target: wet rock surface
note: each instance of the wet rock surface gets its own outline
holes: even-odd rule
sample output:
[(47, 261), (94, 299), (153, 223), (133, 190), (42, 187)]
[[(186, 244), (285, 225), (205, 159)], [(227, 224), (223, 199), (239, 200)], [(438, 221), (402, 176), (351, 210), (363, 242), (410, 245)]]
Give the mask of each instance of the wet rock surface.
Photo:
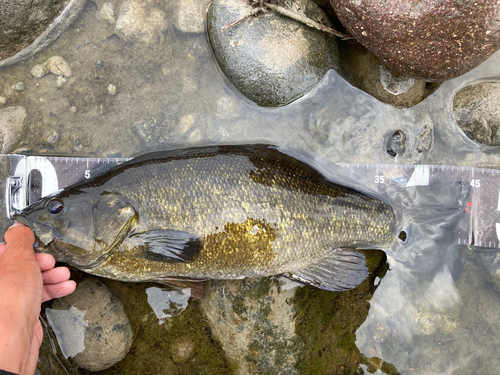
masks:
[(428, 0), (416, 2), (408, 0), (402, 1), (386, 1), (370, 0), (361, 2), (354, 0), (331, 0), (335, 12), (342, 23), (352, 35), (378, 58), (390, 69), (401, 74), (428, 81), (442, 81), (462, 75), (480, 64), (500, 48), (500, 23), (498, 19), (498, 0), (485, 0), (474, 2), (465, 2), (458, 0), (450, 0), (439, 2)]
[(141, 42), (148, 44), (157, 43), (162, 37), (162, 31), (166, 28), (165, 19), (165, 13), (161, 10), (141, 1), (133, 0), (125, 0), (121, 6), (119, 15), (116, 21), (116, 29), (117, 33), (127, 40), (131, 40)]
[[(135, 338), (129, 354), (121, 361), (112, 367), (99, 373), (104, 375), (124, 374), (128, 375), (148, 373), (155, 374), (196, 374), (194, 373), (229, 375), (234, 374), (234, 366), (228, 362), (219, 342), (212, 337), (210, 327), (200, 310), (200, 302), (191, 298), (182, 309), (171, 298), (169, 304), (165, 294), (179, 294), (178, 290), (162, 290), (160, 284), (124, 283), (106, 280), (106, 284), (118, 295), (123, 302), (127, 314), (134, 329)], [(162, 291), (156, 295), (159, 309), (153, 310), (154, 304), (150, 305), (151, 289)], [(91, 375), (89, 371), (83, 369), (82, 374)], [(157, 316), (161, 312), (161, 319)]]
[(81, 368), (93, 371), (103, 370), (122, 360), (128, 352), (132, 343), (133, 335), (129, 321), (123, 309), (123, 305), (119, 298), (97, 279), (89, 278), (78, 284), (75, 292), (68, 296), (54, 301), (51, 308), (46, 310), (48, 320), (56, 336), (65, 357), (71, 357), (71, 361)]
[(204, 33), (206, 26), (206, 13), (210, 0), (180, 0), (176, 2), (176, 21), (175, 25), (178, 30), (185, 33)]
[(0, 67), (13, 64), (35, 54), (50, 44), (65, 30), (71, 25), (78, 16), (83, 8), (87, 0), (41, 0), (37, 1), (18, 0), (0, 2), (0, 33), (2, 37), (0, 40)]
[(402, 107), (409, 108), (421, 102), (430, 93), (426, 88), (426, 83), (421, 80), (417, 80), (404, 76), (394, 77), (380, 62), (376, 57), (358, 44), (349, 41), (349, 44), (342, 46), (341, 50), (342, 58), (342, 73), (350, 83), (381, 101), (392, 105), (396, 107)]
[(0, 144), (2, 147), (0, 153), (6, 153), (10, 151), (12, 147), (18, 140), (21, 135), (21, 133), (24, 121), (27, 115), (25, 108), (17, 106), (0, 109)]
[[(222, 70), (231, 83), (245, 96), (261, 106), (284, 106), (303, 96), (317, 85), (329, 69), (338, 69), (338, 53), (334, 38), (322, 32), (308, 27), (298, 22), (272, 12), (266, 12), (252, 16), (256, 9), (243, 0), (216, 0), (210, 6), (208, 16), (208, 34), (216, 58)], [(312, 2), (306, 0), (293, 2), (294, 7), (313, 19), (321, 19), (324, 23), (328, 22), (323, 12)]]
[(469, 138), (481, 144), (489, 146), (500, 146), (500, 82), (484, 82), (469, 85), (458, 91), (453, 100), (453, 115), (457, 123)]
[[(181, 33), (177, 28), (173, 2), (141, 1), (142, 8), (155, 7), (165, 12), (166, 29), (158, 35), (157, 43), (148, 44), (116, 35), (115, 24), (95, 15), (106, 1), (90, 2), (72, 27), (32, 61), (0, 70), (0, 95), (6, 101), (0, 109), (20, 106), (26, 110), (23, 137), (13, 146), (15, 152), (66, 156), (127, 157), (150, 151), (200, 144), (272, 143), (289, 146), (316, 156), (316, 161), (326, 172), (333, 163), (412, 163), (500, 167), (500, 157), (496, 148), (479, 147), (468, 140), (453, 119), (451, 103), (456, 92), (463, 87), (500, 75), (500, 53), (461, 78), (445, 82), (430, 96), (411, 108), (397, 109), (353, 87), (334, 71), (330, 71), (316, 89), (292, 105), (272, 109), (256, 106), (240, 96), (222, 77), (203, 33)], [(399, 277), (406, 274), (413, 279), (424, 278), (428, 271), (409, 267), (392, 279), (384, 278), (374, 293), (373, 287), (335, 294), (302, 287), (295, 295), (296, 316), (295, 333), (303, 341), (295, 369), (302, 374), (340, 373), (347, 374), (362, 373), (359, 367), (387, 373), (432, 373), (444, 368), (449, 373), (495, 373), (498, 368), (498, 290), (486, 291), (493, 280), (495, 268), (490, 271), (481, 265), (463, 274), (458, 288), (465, 309), (456, 316), (453, 311), (411, 310), (412, 303), (407, 299), (418, 294)], [(179, 316), (159, 318), (148, 303), (144, 286), (103, 280), (123, 301), (136, 338), (127, 357), (101, 374), (234, 374), (237, 366), (226, 357), (221, 343), (212, 333), (209, 322), (200, 310), (200, 302), (190, 299), (187, 308)], [(48, 74), (39, 80), (29, 73), (36, 64), (42, 64), (54, 56), (62, 56), (71, 68), (72, 74), (62, 86), (57, 86), (58, 75)], [(360, 323), (379, 313), (392, 322), (405, 317), (405, 307), (409, 312), (410, 326), (375, 325), (373, 330), (361, 332)], [(173, 358), (187, 344), (180, 339), (187, 336), (195, 345), (187, 360)], [(402, 288), (395, 299), (376, 298), (388, 284)], [(172, 120), (159, 124), (144, 123), (140, 134), (136, 126), (157, 116), (163, 112)], [(123, 0), (113, 1), (114, 17), (118, 17)], [(442, 330), (440, 324), (459, 323), (457, 330)], [(10, 88), (19, 82), (25, 82), (25, 91), (14, 91)], [(398, 341), (405, 334), (416, 338), (409, 344)], [(412, 247), (417, 258), (421, 242)], [(264, 318), (267, 306), (262, 304), (264, 312), (253, 315)], [(116, 86), (116, 95), (110, 94), (109, 85)], [(481, 277), (488, 277), (487, 282), (475, 283)], [(12, 222), (3, 219), (4, 230)], [(440, 258), (440, 249), (435, 248), (436, 258)], [(402, 309), (393, 313), (392, 304)], [(399, 175), (387, 175), (385, 182)]]
[(282, 289), (284, 281), (267, 278), (236, 281), (211, 281), (206, 297), (201, 303), (201, 308), (210, 323), (213, 335), (221, 342), (225, 352), (229, 359), (238, 364), (238, 374), (260, 374), (264, 373), (287, 374), (298, 374), (296, 367), (300, 346), (295, 333), (294, 317), (296, 310), (290, 300), (295, 294), (294, 288), (287, 290)]
[(350, 291), (338, 293), (321, 290), (293, 282), (285, 278), (271, 278), (219, 281), (212, 280), (209, 284), (206, 297), (200, 304), (202, 311), (210, 323), (213, 336), (220, 341), (228, 358), (238, 365), (236, 374), (303, 374), (308, 375), (337, 373), (354, 374), (360, 361), (359, 353), (355, 348), (355, 330), (366, 318), (368, 311), (366, 300), (375, 289), (374, 280), (378, 277), (383, 277), (386, 269), (384, 252), (378, 251), (365, 251), (365, 256), (370, 275), (360, 286)]

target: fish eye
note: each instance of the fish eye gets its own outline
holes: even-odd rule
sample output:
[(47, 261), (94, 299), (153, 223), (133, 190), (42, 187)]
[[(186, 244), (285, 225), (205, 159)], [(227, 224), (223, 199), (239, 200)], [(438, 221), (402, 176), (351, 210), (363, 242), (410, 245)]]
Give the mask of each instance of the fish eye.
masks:
[(63, 202), (61, 202), (57, 200), (53, 200), (49, 202), (46, 207), (49, 213), (54, 214), (54, 215), (58, 214), (62, 211), (64, 207), (62, 203)]

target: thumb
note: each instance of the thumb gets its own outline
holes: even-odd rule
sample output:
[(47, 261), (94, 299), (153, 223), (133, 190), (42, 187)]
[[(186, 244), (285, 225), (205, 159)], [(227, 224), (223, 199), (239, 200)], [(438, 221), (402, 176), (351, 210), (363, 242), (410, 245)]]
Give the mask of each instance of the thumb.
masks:
[(33, 245), (35, 241), (34, 235), (30, 228), (21, 223), (16, 223), (10, 227), (5, 234), (4, 237), (6, 244), (5, 253), (9, 252), (9, 249), (15, 249), (16, 252), (23, 252), (23, 254), (26, 249), (30, 249), (30, 254), (33, 254)]

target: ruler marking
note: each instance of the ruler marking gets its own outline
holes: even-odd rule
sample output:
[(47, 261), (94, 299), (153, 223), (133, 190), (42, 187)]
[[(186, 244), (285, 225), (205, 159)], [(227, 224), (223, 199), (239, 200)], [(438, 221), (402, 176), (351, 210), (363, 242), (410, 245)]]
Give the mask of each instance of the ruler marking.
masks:
[[(462, 166), (438, 165), (421, 165), (422, 168), (427, 168), (431, 170), (430, 184), (436, 183), (440, 181), (472, 182), (475, 178), (476, 170), (483, 174), (481, 184), (472, 190), (472, 198), (474, 214), (485, 217), (498, 218), (500, 207), (500, 194), (496, 192), (500, 184), (500, 170), (488, 168), (478, 168)], [(47, 160), (54, 164), (55, 169), (61, 174), (62, 185), (70, 183), (77, 177), (82, 177), (85, 163), (87, 169), (98, 166), (103, 162), (103, 168), (98, 169), (100, 173), (106, 170), (105, 163), (111, 167), (116, 164), (120, 164), (132, 158), (106, 158), (60, 157), (36, 156), (32, 160), (45, 164)], [(410, 176), (418, 166), (409, 164), (389, 163), (372, 164), (366, 163), (336, 163), (342, 167), (351, 170), (355, 168), (364, 170), (353, 174), (358, 179), (360, 188), (369, 186), (374, 168), (377, 175), (388, 172), (394, 176), (405, 177), (404, 171), (409, 171)], [(500, 248), (500, 242), (495, 239), (496, 233), (493, 227), (492, 231), (488, 229), (482, 235), (478, 235), (477, 231), (482, 229), (483, 224), (474, 222), (471, 215), (466, 217), (461, 223), (465, 223), (469, 229), (457, 234), (459, 244), (472, 244), (475, 236), (474, 242), (475, 246), (483, 246), (491, 248)], [(77, 173), (75, 177), (70, 172)], [(392, 185), (394, 180), (388, 180)], [(81, 161), (82, 166), (78, 166)], [(488, 175), (493, 176), (488, 179)], [(471, 222), (467, 223), (468, 218)]]

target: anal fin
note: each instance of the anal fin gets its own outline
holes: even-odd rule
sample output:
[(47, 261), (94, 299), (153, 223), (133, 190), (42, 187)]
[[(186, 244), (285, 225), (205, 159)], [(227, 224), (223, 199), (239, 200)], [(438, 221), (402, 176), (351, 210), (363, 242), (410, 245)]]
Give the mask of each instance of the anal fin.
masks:
[(296, 281), (321, 289), (332, 291), (343, 291), (352, 289), (356, 287), (364, 281), (368, 275), (368, 268), (366, 267), (364, 255), (351, 249), (332, 249), (321, 261), (306, 268), (285, 274), (284, 276)]
[(153, 281), (176, 289), (184, 290), (186, 289), (190, 289), (190, 294), (192, 298), (199, 299), (204, 299), (205, 295), (204, 286), (203, 282), (207, 279), (196, 279), (182, 278), (175, 278), (169, 279), (169, 278), (158, 280)]

